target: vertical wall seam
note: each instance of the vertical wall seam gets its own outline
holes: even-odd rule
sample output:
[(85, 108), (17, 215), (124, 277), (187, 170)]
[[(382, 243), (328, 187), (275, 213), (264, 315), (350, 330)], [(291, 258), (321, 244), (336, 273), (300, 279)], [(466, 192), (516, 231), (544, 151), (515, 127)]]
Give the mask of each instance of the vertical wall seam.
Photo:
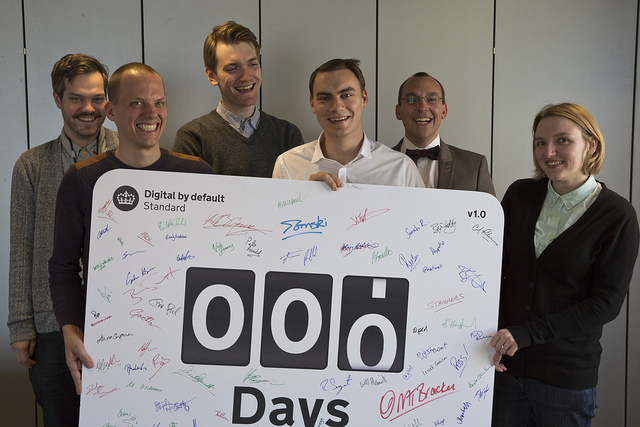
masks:
[(638, 36), (640, 28), (639, 26), (640, 16), (640, 0), (636, 4), (636, 24), (635, 47), (634, 58), (635, 56), (633, 77), (632, 110), (631, 133), (631, 149), (630, 154), (631, 158), (630, 173), (630, 186), (629, 199), (631, 203), (633, 203), (634, 175), (634, 147), (635, 129), (637, 93), (638, 63), (638, 52), (639, 44)]
[[(634, 152), (635, 138), (636, 116), (637, 88), (638, 70), (638, 52), (639, 44), (638, 35), (640, 31), (639, 23), (640, 19), (640, 0), (636, 4), (636, 27), (634, 61), (632, 104), (631, 137), (631, 141), (630, 156), (631, 160), (630, 165), (630, 183), (629, 199), (632, 204), (634, 201), (633, 197), (634, 181)], [(629, 328), (630, 330), (631, 302), (629, 297), (631, 293), (631, 288), (628, 289), (627, 296), (626, 313), (625, 343), (624, 390), (624, 412), (623, 417), (625, 426), (628, 426), (629, 412), (629, 384), (629, 369), (630, 349), (629, 345), (630, 339)]]
[(141, 62), (146, 64), (145, 59), (145, 35), (144, 14), (144, 0), (140, 0), (141, 26)]
[(376, 6), (375, 17), (376, 21), (375, 32), (375, 100), (374, 117), (375, 127), (374, 138), (377, 142), (379, 139), (378, 133), (379, 113), (379, 49), (379, 0), (376, 0)]
[[(261, 52), (263, 51), (262, 46), (262, 1), (258, 0), (258, 41), (261, 47)], [(261, 84), (259, 91), (259, 109), (262, 110), (263, 106), (263, 89)], [(261, 59), (259, 57), (259, 61), (262, 68)]]
[(493, 23), (493, 31), (492, 50), (491, 54), (492, 56), (492, 66), (491, 89), (491, 114), (490, 137), (490, 157), (489, 170), (492, 177), (493, 177), (494, 153), (494, 138), (495, 116), (495, 88), (496, 90), (495, 81), (496, 57), (496, 38), (497, 16), (497, 0), (494, 0)]
[[(25, 119), (26, 135), (27, 145), (26, 150), (30, 149), (30, 137), (29, 114), (29, 99), (28, 95), (27, 74), (27, 62), (26, 29), (25, 9), (24, 0), (21, 1), (22, 22), (23, 54), (23, 76), (25, 99)], [(37, 411), (36, 413), (36, 422), (37, 420)]]
[[(29, 110), (28, 83), (27, 85), (27, 57), (26, 34), (26, 24), (24, 0), (21, 0), (22, 33), (23, 49), (23, 78), (25, 98), (25, 122), (27, 145), (26, 150), (30, 149), (30, 133)], [(33, 398), (34, 426), (38, 426), (38, 405), (35, 396)]]

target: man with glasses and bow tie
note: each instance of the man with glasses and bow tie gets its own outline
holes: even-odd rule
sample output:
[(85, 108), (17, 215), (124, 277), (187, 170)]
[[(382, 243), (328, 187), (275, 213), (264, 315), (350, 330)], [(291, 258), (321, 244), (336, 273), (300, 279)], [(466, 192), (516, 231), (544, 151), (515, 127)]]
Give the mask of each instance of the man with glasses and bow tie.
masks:
[(427, 188), (481, 191), (495, 195), (495, 191), (488, 168), (486, 156), (445, 144), (441, 139), (438, 132), (439, 126), (448, 113), (444, 89), (440, 82), (425, 72), (419, 72), (404, 81), (400, 87), (396, 109), (396, 117), (403, 122), (406, 136), (393, 148), (406, 154), (414, 160)]

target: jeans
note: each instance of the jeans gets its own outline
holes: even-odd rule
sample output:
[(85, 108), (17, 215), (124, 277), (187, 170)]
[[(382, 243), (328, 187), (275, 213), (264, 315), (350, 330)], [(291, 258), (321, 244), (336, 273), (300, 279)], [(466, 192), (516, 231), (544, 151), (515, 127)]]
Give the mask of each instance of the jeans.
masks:
[(37, 362), (29, 371), (29, 376), (38, 404), (43, 408), (44, 427), (71, 427), (78, 426), (79, 418), (80, 396), (76, 395), (75, 386), (66, 362), (63, 335), (59, 332), (38, 334), (36, 341), (36, 348), (32, 358)]
[(492, 427), (591, 427), (591, 419), (595, 417), (596, 399), (596, 388), (581, 390), (574, 390), (555, 387), (536, 380), (525, 378), (516, 378), (509, 374), (496, 372), (495, 380)]

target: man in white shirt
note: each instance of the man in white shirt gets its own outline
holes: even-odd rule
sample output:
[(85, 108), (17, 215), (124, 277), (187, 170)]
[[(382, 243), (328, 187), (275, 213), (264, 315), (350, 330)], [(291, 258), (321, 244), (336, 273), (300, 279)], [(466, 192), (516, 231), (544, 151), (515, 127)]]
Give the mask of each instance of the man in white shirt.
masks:
[(448, 111), (444, 89), (440, 82), (425, 72), (419, 72), (407, 79), (400, 86), (396, 108), (396, 118), (402, 121), (405, 129), (405, 137), (393, 148), (406, 154), (414, 160), (427, 188), (434, 188), (479, 191), (487, 192), (495, 196), (495, 191), (488, 168), (486, 156), (446, 144), (441, 140), (438, 130)]
[(362, 128), (362, 110), (366, 107), (368, 100), (365, 82), (357, 59), (333, 59), (318, 67), (311, 75), (309, 85), (311, 110), (315, 115), (323, 131), (317, 140), (294, 148), (280, 155), (277, 160), (273, 172), (273, 178), (325, 181), (334, 191), (348, 183), (425, 187), (416, 167), (410, 159), (378, 142), (368, 139)]

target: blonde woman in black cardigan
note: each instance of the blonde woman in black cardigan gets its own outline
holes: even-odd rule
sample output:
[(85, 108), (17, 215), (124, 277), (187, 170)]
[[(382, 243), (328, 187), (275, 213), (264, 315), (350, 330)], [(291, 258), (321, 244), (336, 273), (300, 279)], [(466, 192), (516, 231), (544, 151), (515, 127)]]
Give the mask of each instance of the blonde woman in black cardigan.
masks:
[(595, 414), (598, 370), (602, 348), (599, 342), (604, 324), (617, 317), (627, 293), (638, 251), (639, 234), (636, 214), (631, 204), (594, 178), (602, 166), (605, 148), (601, 133), (593, 117), (583, 108), (575, 104), (566, 103), (544, 107), (533, 121), (533, 151), (536, 174), (533, 179), (518, 180), (509, 187), (502, 202), (505, 214), (505, 227), (499, 329), (490, 343), (496, 350), (494, 361), (496, 372), (494, 399), (493, 426), (589, 426)]

